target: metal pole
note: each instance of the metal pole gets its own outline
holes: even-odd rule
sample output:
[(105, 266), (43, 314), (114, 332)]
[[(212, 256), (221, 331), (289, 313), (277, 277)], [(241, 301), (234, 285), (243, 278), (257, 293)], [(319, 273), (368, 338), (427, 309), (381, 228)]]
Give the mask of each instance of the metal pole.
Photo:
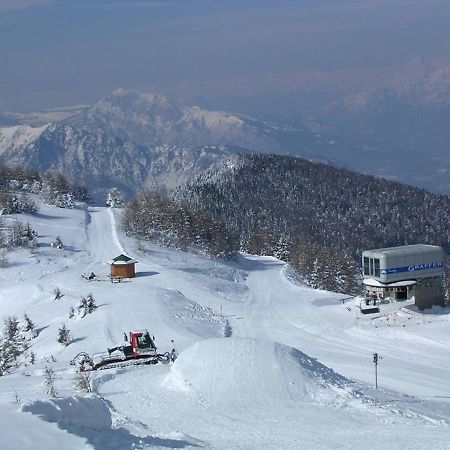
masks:
[(377, 362), (375, 365), (375, 384), (376, 390), (378, 386), (377, 379), (377, 364), (378, 366)]
[(375, 387), (377, 390), (378, 385), (377, 378), (377, 369), (379, 357), (378, 353), (374, 353), (373, 356), (373, 360), (375, 367)]

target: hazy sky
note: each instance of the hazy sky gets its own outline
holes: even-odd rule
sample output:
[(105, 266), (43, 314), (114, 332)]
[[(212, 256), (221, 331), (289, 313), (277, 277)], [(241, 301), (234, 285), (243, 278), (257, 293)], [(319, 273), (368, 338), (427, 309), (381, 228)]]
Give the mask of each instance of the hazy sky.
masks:
[(448, 57), (450, 53), (450, 2), (446, 0), (295, 0), (290, 1), (260, 0), (146, 0), (0, 0), (0, 110), (28, 111), (65, 105), (91, 102), (119, 87), (126, 87), (167, 92), (184, 97), (219, 103), (234, 94), (239, 108), (239, 99), (246, 91), (252, 100), (284, 94), (297, 87), (299, 72), (314, 72), (320, 76), (345, 71), (351, 79), (352, 71), (371, 70), (404, 63), (418, 55), (424, 55), (428, 58)]

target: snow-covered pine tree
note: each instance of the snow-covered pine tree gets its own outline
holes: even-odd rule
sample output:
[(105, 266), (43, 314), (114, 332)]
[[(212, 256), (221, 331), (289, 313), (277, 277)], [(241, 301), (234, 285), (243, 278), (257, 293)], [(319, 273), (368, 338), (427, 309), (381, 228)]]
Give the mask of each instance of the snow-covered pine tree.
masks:
[(35, 329), (35, 325), (28, 315), (25, 313), (24, 312), (23, 325), (22, 327), (23, 331), (27, 332), (31, 331)]
[(4, 326), (3, 337), (0, 348), (0, 375), (3, 375), (16, 365), (18, 357), (26, 350), (27, 346), (24, 337), (20, 334), (19, 322), (15, 316), (11, 316), (4, 319)]
[(20, 212), (30, 214), (36, 214), (39, 208), (38, 204), (28, 195), (24, 193), (23, 192), (21, 196), (18, 200), (18, 204)]
[(23, 238), (23, 243), (22, 245), (31, 249), (34, 250), (36, 249), (38, 244), (37, 239), (37, 234), (32, 228), (29, 222), (25, 225), (24, 229)]
[(82, 297), (80, 301), (79, 305), (77, 308), (77, 315), (76, 313), (77, 318), (84, 318), (88, 312), (88, 303), (87, 298), (83, 297)]
[(66, 328), (65, 324), (63, 324), (58, 330), (58, 334), (57, 341), (65, 346), (68, 346), (70, 342), (70, 330)]
[(8, 259), (6, 255), (6, 251), (4, 250), (2, 250), (0, 254), (0, 269), (4, 269), (8, 267)]
[(53, 204), (61, 203), (65, 195), (70, 193), (70, 186), (67, 178), (60, 174), (46, 173), (42, 179), (42, 183), (41, 194), (48, 203)]
[(2, 248), (6, 246), (7, 240), (4, 232), (1, 228), (2, 228), (1, 218), (2, 212), (1, 207), (0, 209), (0, 248)]
[(31, 227), (29, 223), (25, 224), (19, 221), (20, 220), (15, 220), (11, 227), (10, 232), (10, 239), (9, 237), (10, 244), (16, 246), (32, 248), (32, 249), (37, 247), (37, 234)]
[(73, 208), (74, 206), (74, 196), (72, 193), (68, 192), (69, 193), (59, 193), (56, 197), (54, 202), (55, 206), (59, 207), (60, 208)]
[(52, 368), (46, 367), (45, 366), (44, 377), (44, 386), (47, 394), (52, 398), (56, 398), (57, 396), (57, 392), (54, 384), (56, 379), (56, 375), (54, 370)]
[(288, 236), (284, 235), (281, 235), (278, 240), (277, 244), (273, 250), (273, 255), (277, 258), (283, 261), (289, 261), (290, 248), (292, 247), (292, 243)]
[(16, 219), (12, 225), (11, 227), (10, 234), (10, 241), (11, 245), (18, 246), (22, 246), (24, 233), (24, 227), (23, 223)]
[(124, 199), (122, 194), (118, 188), (113, 188), (108, 192), (106, 200), (106, 206), (109, 207), (117, 208), (121, 208), (125, 205)]
[(75, 388), (78, 390), (82, 392), (88, 393), (92, 393), (93, 392), (91, 380), (89, 372), (77, 372), (75, 376)]
[(95, 300), (92, 293), (91, 293), (86, 297), (86, 301), (87, 313), (90, 314), (94, 311), (97, 307)]
[(2, 193), (1, 197), (0, 198), (0, 203), (1, 207), (3, 210), (4, 214), (15, 214), (20, 212), (19, 203), (16, 195), (8, 193)]
[(86, 202), (89, 201), (89, 193), (87, 188), (85, 184), (81, 183), (83, 184), (76, 184), (72, 186), (71, 192), (73, 195), (75, 200)]

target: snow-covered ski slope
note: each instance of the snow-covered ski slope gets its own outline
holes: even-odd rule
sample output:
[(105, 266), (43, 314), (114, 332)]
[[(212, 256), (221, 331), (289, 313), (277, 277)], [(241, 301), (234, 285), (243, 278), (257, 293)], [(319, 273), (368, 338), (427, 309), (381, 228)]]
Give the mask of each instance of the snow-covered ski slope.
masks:
[[(449, 315), (443, 308), (422, 316), (409, 305), (376, 319), (359, 316), (355, 301), (340, 302), (344, 295), (305, 288), (285, 264), (273, 258), (240, 255), (236, 262), (227, 263), (136, 242), (120, 231), (120, 211), (80, 205), (74, 211), (42, 205), (37, 216), (18, 216), (23, 222), (28, 220), (39, 235), (38, 251), (16, 250), (8, 256), (10, 266), (0, 270), (0, 317), (28, 314), (39, 332), (29, 349), (36, 354), (36, 365), (22, 365), (12, 374), (0, 378), (0, 449), (15, 450), (181, 448), (236, 449), (302, 449), (369, 448), (398, 449), (449, 449), (450, 397)], [(173, 338), (180, 356), (174, 364), (123, 368), (91, 373), (96, 394), (84, 395), (74, 390), (74, 368), (68, 363), (79, 351), (100, 352), (121, 342), (123, 333), (133, 329), (148, 329), (155, 337), (159, 351), (171, 350)], [(139, 261), (137, 278), (119, 283), (109, 283), (107, 261), (124, 251)], [(69, 309), (91, 292), (99, 307), (91, 314), (79, 320), (68, 318)], [(50, 401), (42, 385), (45, 366), (55, 369), (58, 398)], [(63, 322), (71, 330), (72, 342), (67, 348), (56, 342), (57, 331)], [(379, 366), (379, 390), (374, 389), (373, 351), (383, 356)], [(49, 246), (58, 234), (64, 245), (63, 251)], [(94, 271), (100, 280), (88, 282), (80, 274)], [(55, 301), (53, 291), (58, 286), (65, 296)]]

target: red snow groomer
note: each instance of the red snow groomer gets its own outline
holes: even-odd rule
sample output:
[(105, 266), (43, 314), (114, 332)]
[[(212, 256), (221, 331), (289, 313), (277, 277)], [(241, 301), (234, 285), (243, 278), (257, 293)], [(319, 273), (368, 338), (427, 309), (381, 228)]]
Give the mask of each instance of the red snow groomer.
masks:
[(155, 364), (159, 362), (166, 363), (175, 361), (177, 354), (174, 347), (171, 352), (157, 353), (157, 348), (154, 342), (154, 338), (152, 338), (147, 330), (144, 331), (129, 331), (129, 338), (124, 332), (124, 338), (125, 342), (121, 345), (116, 347), (110, 348), (104, 353), (99, 353), (95, 354), (91, 357), (88, 353), (84, 352), (79, 353), (71, 360), (70, 364), (73, 365), (79, 364), (79, 371), (97, 370), (138, 365)]

